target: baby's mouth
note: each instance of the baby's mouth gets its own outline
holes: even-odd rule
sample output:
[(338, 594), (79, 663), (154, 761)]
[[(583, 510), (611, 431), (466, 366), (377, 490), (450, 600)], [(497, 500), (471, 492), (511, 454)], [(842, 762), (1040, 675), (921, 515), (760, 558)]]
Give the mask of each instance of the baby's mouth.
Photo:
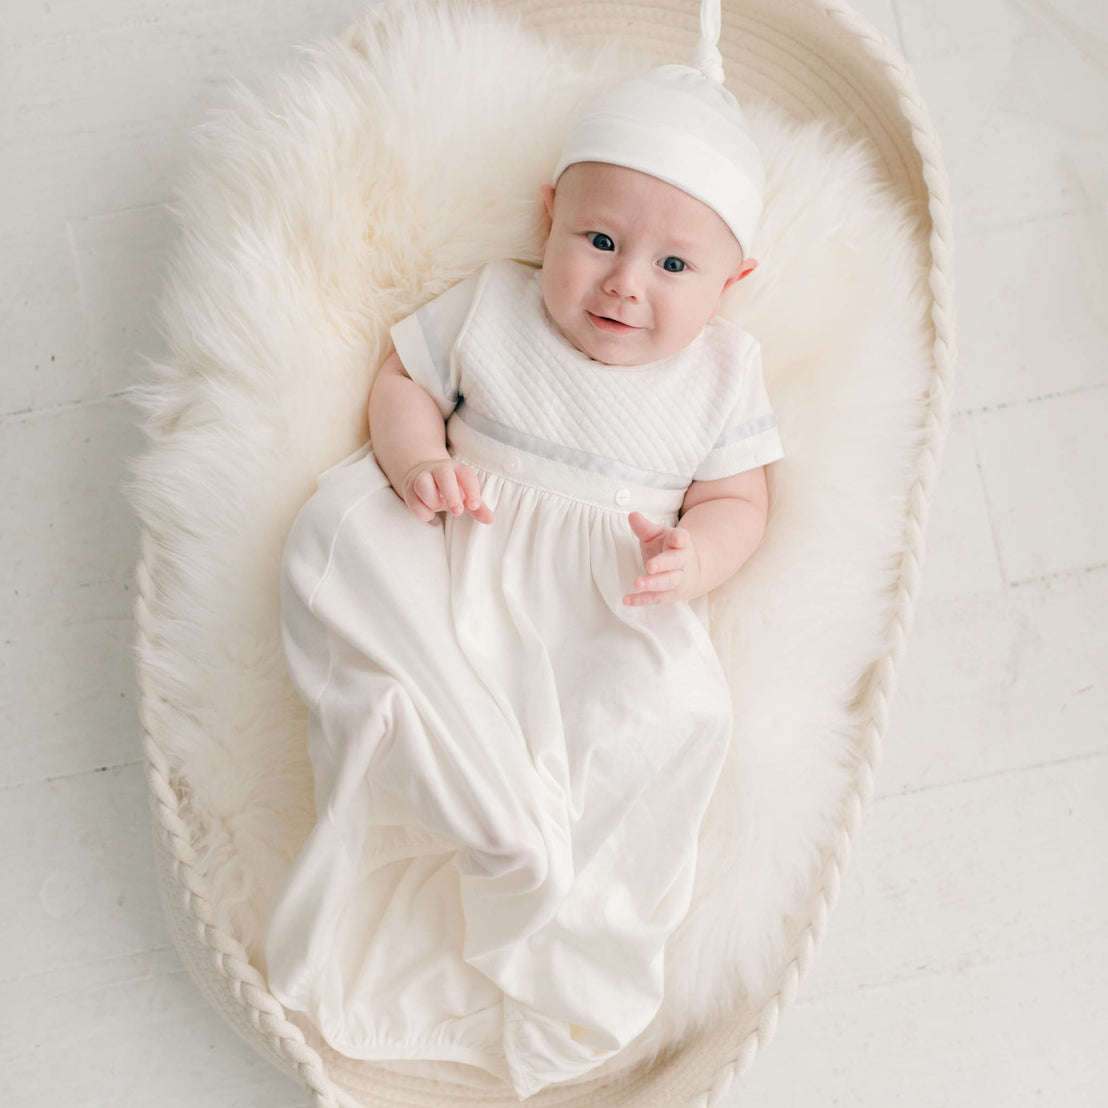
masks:
[(612, 318), (595, 314), (586, 310), (586, 314), (593, 326), (602, 331), (614, 334), (628, 334), (641, 330), (641, 328), (632, 326)]

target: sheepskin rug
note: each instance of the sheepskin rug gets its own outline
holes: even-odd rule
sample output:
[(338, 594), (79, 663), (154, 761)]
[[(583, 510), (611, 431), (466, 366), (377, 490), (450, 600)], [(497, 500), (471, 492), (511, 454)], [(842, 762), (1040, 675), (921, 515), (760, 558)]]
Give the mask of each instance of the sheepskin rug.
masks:
[[(220, 925), (241, 941), (259, 968), (267, 908), (314, 820), (305, 710), (286, 677), (279, 635), (279, 567), (284, 538), (319, 473), (365, 442), (367, 392), (394, 322), (496, 256), (538, 261), (541, 242), (539, 187), (550, 178), (569, 121), (585, 98), (651, 63), (615, 49), (586, 54), (546, 40), (481, 6), (429, 7), (421, 3), (376, 7), (348, 34), (310, 49), (262, 95), (242, 91), (200, 130), (196, 155), (175, 207), (181, 231), (161, 304), (166, 353), (133, 392), (146, 420), (149, 447), (134, 464), (133, 499), (152, 544), (152, 632), (142, 658), (150, 727), (167, 758)], [(769, 104), (750, 103), (747, 116), (768, 168), (765, 216), (754, 251), (759, 270), (732, 290), (724, 312), (759, 338), (786, 457), (771, 468), (771, 509), (766, 537), (750, 564), (712, 596), (713, 636), (733, 685), (736, 727), (729, 759), (703, 826), (693, 907), (667, 949), (666, 1001), (649, 1029), (593, 1078), (635, 1065), (734, 1013), (755, 1012), (776, 989), (798, 927), (810, 918), (816, 879), (844, 821), (860, 755), (859, 697), (866, 672), (884, 653), (929, 371), (928, 300), (912, 214), (889, 196), (868, 153), (827, 124), (794, 123)], [(464, 1067), (431, 1062), (423, 1072), (465, 1082)]]

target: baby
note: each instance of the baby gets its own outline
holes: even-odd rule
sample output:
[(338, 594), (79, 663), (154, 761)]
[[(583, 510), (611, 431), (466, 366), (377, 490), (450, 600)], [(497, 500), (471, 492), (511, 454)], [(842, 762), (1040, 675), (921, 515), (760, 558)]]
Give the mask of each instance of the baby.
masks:
[[(542, 303), (550, 323), (578, 351), (604, 366), (640, 366), (660, 362), (687, 349), (718, 310), (724, 292), (756, 267), (722, 219), (712, 208), (675, 186), (638, 170), (605, 162), (583, 161), (569, 165), (555, 186), (545, 185), (542, 192), (549, 223), (541, 275)], [(624, 603), (639, 605), (693, 599), (724, 582), (748, 559), (762, 536), (768, 506), (763, 465), (713, 480), (692, 480), (682, 502), (679, 526), (653, 524), (640, 512), (629, 513), (629, 525), (641, 544), (646, 574), (636, 577)], [(492, 523), (493, 513), (483, 500), (474, 468), (452, 457), (447, 448), (443, 420), (435, 397), (410, 377), (395, 351), (380, 368), (370, 397), (369, 422), (377, 461), (416, 518), (429, 522), (438, 511), (469, 512), (481, 523)]]
[(699, 828), (731, 739), (731, 693), (707, 630), (706, 593), (734, 574), (760, 543), (768, 509), (764, 466), (782, 455), (754, 338), (717, 315), (724, 292), (756, 268), (748, 250), (761, 208), (762, 167), (738, 107), (708, 67), (665, 66), (600, 96), (572, 129), (552, 182), (541, 189), (548, 225), (541, 268), (495, 261), (392, 328), (395, 350), (378, 370), (369, 401), (371, 444), (325, 474), (289, 534), (283, 570), (282, 621), (289, 671), (308, 707), (318, 821), (274, 904), (265, 946), (271, 990), (287, 1007), (305, 1012), (331, 1046), (344, 1054), (434, 1076), (453, 1065), (469, 1082), (509, 1081), (520, 1097), (588, 1073), (640, 1035), (662, 1004), (665, 941), (689, 911)]

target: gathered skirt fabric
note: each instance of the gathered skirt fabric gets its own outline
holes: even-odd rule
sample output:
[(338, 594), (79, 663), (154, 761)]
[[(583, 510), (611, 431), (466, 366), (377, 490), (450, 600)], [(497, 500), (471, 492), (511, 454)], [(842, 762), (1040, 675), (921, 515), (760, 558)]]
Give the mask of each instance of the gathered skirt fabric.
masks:
[(418, 522), (394, 492), (367, 446), (325, 474), (289, 533), (282, 574), (282, 625), (289, 672), (308, 709), (317, 821), (272, 907), (265, 945), (270, 988), (283, 1005), (306, 1014), (333, 1048), (350, 1058), (444, 1061), (477, 1067), (527, 1097), (549, 1085), (584, 1076), (641, 1034), (662, 1004), (664, 943), (689, 910), (700, 823), (721, 771), (731, 732), (730, 691), (706, 629), (706, 600), (632, 608), (622, 602), (644, 564), (626, 515), (637, 508), (656, 521), (675, 522), (681, 493), (623, 485), (485, 438), (454, 417), (449, 428), (452, 453), (475, 467), (495, 521), (480, 525), (468, 515)]

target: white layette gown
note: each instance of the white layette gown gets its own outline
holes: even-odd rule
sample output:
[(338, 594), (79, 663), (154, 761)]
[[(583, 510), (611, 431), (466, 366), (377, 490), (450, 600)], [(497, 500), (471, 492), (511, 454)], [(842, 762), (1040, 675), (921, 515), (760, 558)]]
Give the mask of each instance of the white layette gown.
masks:
[(713, 319), (686, 351), (643, 366), (609, 367), (574, 349), (548, 321), (541, 298), (541, 270), (498, 261), (394, 327), (396, 348), (409, 375), (439, 400), (452, 454), (474, 466), (495, 520), (486, 526), (466, 514), (418, 522), (389, 485), (367, 446), (328, 472), (297, 518), (285, 548), (281, 614), (289, 672), (308, 707), (317, 821), (273, 906), (265, 944), (270, 986), (284, 1006), (303, 1012), (341, 1054), (442, 1074), (444, 1065), (490, 1084), (509, 1082), (520, 1097), (588, 1073), (641, 1034), (661, 1006), (665, 941), (688, 912), (701, 822), (730, 742), (730, 692), (706, 628), (706, 601), (637, 607), (622, 603), (645, 566), (627, 514), (674, 524), (690, 481), (731, 475), (775, 460), (782, 453), (754, 339), (728, 321)]

